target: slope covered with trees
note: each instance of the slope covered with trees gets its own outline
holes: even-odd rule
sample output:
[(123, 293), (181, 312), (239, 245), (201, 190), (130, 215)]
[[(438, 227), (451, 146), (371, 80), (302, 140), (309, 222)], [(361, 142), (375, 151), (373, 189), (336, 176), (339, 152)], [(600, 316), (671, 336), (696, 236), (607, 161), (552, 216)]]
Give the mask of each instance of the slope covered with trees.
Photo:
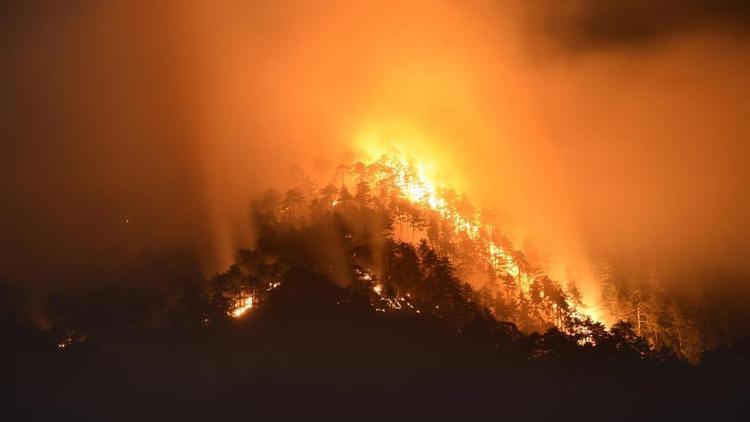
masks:
[[(664, 295), (636, 284), (620, 286), (608, 279), (604, 298), (622, 320), (609, 328), (589, 316), (575, 286), (564, 286), (549, 277), (500, 233), (498, 224), (473, 208), (465, 198), (431, 184), (412, 161), (385, 157), (371, 163), (355, 162), (337, 168), (334, 183), (317, 186), (310, 176), (300, 175), (298, 186), (286, 192), (270, 191), (252, 201), (250, 210), (257, 238), (253, 250), (240, 250), (232, 267), (206, 281), (188, 253), (159, 256), (120, 280), (103, 280), (94, 287), (49, 293), (40, 316), (31, 319), (21, 304), (31, 302), (29, 289), (10, 283), (0, 284), (3, 361), (12, 363), (6, 378), (5, 412), (14, 418), (130, 419), (146, 415), (167, 419), (223, 416), (354, 418), (514, 417), (541, 418), (574, 415), (578, 418), (634, 419), (646, 410), (651, 417), (683, 415), (707, 417), (730, 416), (744, 409), (750, 345), (745, 339), (708, 352), (690, 339), (703, 338), (688, 315), (665, 320), (663, 312), (682, 313), (682, 304), (663, 305)], [(686, 355), (701, 365), (689, 365)]]
[[(610, 335), (602, 321), (593, 318), (574, 282), (562, 284), (546, 275), (542, 264), (530, 259), (503, 234), (502, 225), (489, 212), (477, 210), (465, 197), (432, 180), (428, 167), (394, 150), (369, 162), (353, 159), (338, 166), (331, 178), (335, 183), (315, 183), (322, 175), (310, 176), (297, 169), (297, 186), (285, 193), (270, 191), (252, 202), (251, 215), (258, 234), (257, 250), (242, 252), (235, 267), (215, 281), (229, 289), (220, 295), (236, 304), (250, 297), (260, 306), (269, 286), (281, 284), (281, 275), (268, 276), (269, 269), (258, 263), (265, 259), (302, 264), (339, 285), (356, 291), (369, 292), (373, 308), (381, 312), (419, 312), (423, 318), (437, 318), (458, 329), (479, 315), (487, 319), (512, 324), (524, 333), (542, 333), (553, 327), (581, 344), (596, 344), (595, 335)], [(662, 350), (696, 362), (703, 351), (729, 341), (729, 336), (716, 340), (716, 326), (721, 323), (697, 314), (706, 305), (697, 291), (691, 298), (667, 293), (652, 273), (647, 281), (615, 282), (612, 270), (602, 264), (598, 276), (603, 289), (602, 301), (609, 319), (631, 327), (651, 351)]]

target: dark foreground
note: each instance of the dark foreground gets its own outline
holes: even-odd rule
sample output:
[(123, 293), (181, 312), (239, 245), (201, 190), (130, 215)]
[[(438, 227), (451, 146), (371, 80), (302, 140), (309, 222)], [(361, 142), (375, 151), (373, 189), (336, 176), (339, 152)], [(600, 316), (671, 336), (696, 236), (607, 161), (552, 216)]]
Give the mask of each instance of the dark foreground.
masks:
[(313, 309), (279, 307), (256, 312), (245, 319), (198, 328), (112, 334), (57, 350), (43, 336), (15, 329), (3, 341), (2, 359), (4, 363), (2, 420), (270, 420), (494, 420), (520, 418), (527, 420), (746, 420), (748, 408), (748, 374), (736, 357), (718, 357), (704, 366), (588, 361), (565, 359), (528, 360), (512, 350), (496, 350), (467, 334), (457, 335), (420, 320), (343, 312), (335, 308)]

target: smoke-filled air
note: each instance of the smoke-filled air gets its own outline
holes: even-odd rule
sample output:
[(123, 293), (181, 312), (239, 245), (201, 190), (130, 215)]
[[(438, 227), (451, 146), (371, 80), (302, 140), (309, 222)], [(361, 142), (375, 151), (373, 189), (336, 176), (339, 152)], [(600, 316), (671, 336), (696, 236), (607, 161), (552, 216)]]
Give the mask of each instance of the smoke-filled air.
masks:
[[(273, 343), (279, 315), (356, 315), (370, 330), (436, 332), (468, 337), (480, 356), (495, 351), (503, 362), (629, 362), (631, 358), (657, 367), (704, 368), (711, 359), (724, 360), (750, 336), (750, 91), (749, 6), (738, 0), (617, 0), (203, 1), (112, 1), (101, 2), (9, 1), (0, 7), (1, 168), (0, 283), (8, 327), (25, 327), (35, 347), (49, 340), (51, 353), (82, 353), (115, 337), (182, 329), (231, 338), (265, 338), (271, 351), (298, 347)], [(62, 406), (45, 413), (23, 413), (44, 419)], [(261, 366), (255, 369), (284, 386)]]

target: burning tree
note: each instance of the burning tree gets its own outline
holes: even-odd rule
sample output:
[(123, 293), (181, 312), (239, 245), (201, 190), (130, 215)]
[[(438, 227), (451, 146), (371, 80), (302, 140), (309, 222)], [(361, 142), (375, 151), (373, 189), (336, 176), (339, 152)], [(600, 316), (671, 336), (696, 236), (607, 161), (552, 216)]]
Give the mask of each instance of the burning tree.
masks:
[[(241, 252), (236, 264), (212, 282), (215, 289), (214, 302), (230, 316), (239, 317), (265, 302), (273, 289), (283, 284), (291, 267), (302, 266), (349, 289), (350, 293), (336, 301), (340, 304), (366, 303), (377, 312), (419, 315), (423, 318), (434, 318), (462, 331), (478, 318), (512, 322), (526, 332), (544, 332), (552, 327), (582, 344), (608, 343), (610, 338), (604, 325), (586, 305), (580, 292), (571, 280), (566, 287), (545, 273), (537, 259), (531, 259), (504, 235), (499, 222), (486, 211), (480, 212), (469, 200), (433, 178), (429, 167), (392, 149), (376, 159), (364, 160), (351, 158), (339, 165), (329, 183), (318, 186), (313, 178), (296, 169), (298, 185), (285, 193), (270, 191), (252, 203), (252, 216), (259, 235), (258, 250)], [(603, 302), (609, 315), (626, 321), (616, 338), (626, 338), (630, 332), (652, 349), (673, 348), (682, 356), (696, 359), (702, 349), (697, 329), (682, 307), (667, 302), (656, 278), (652, 276), (647, 283), (615, 283), (610, 269), (603, 265), (598, 273), (603, 285)]]

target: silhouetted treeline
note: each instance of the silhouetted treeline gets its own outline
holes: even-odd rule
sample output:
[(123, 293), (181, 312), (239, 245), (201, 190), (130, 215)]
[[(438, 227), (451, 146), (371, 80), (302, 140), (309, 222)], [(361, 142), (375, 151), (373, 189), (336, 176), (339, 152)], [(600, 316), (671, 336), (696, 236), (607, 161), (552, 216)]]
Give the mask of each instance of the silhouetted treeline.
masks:
[[(310, 201), (295, 189), (284, 195), (271, 191), (253, 203), (251, 209), (258, 233), (257, 248), (238, 252), (235, 265), (210, 280), (203, 280), (191, 256), (176, 253), (153, 262), (153, 272), (133, 272), (131, 280), (104, 281), (96, 285), (50, 293), (34, 314), (21, 305), (31, 293), (9, 283), (3, 283), (3, 325), (13, 332), (10, 340), (23, 343), (26, 336), (55, 349), (75, 348), (100, 338), (161, 330), (188, 330), (233, 324), (232, 311), (240, 297), (253, 296), (253, 306), (243, 319), (267, 312), (286, 312), (289, 318), (307, 318), (309, 306), (318, 310), (335, 306), (337, 312), (387, 320), (412, 320), (496, 352), (499, 359), (563, 363), (567, 365), (600, 365), (620, 364), (686, 366), (679, 353), (667, 346), (655, 348), (631, 322), (621, 321), (608, 329), (600, 323), (570, 314), (566, 293), (544, 275), (533, 281), (527, 303), (513, 315), (516, 319), (537, 320), (534, 326), (543, 327), (544, 318), (537, 315), (544, 306), (557, 312), (557, 325), (547, 322), (544, 330), (537, 332), (520, 329), (515, 322), (502, 320), (496, 306), (503, 296), (486, 289), (475, 290), (461, 280), (451, 259), (439, 253), (426, 238), (415, 244), (394, 239), (394, 214), (382, 203), (378, 206), (364, 194), (350, 195), (344, 186), (326, 199), (326, 188)], [(309, 203), (313, 210), (303, 213), (302, 203)]]
[[(476, 244), (444, 235), (400, 236), (403, 218), (415, 225), (436, 223), (397, 199), (382, 199), (362, 175), (353, 194), (347, 187), (297, 188), (284, 194), (270, 191), (252, 203), (251, 214), (257, 234), (256, 248), (238, 251), (235, 263), (227, 271), (205, 280), (193, 256), (179, 251), (154, 258), (118, 277), (41, 294), (32, 287), (0, 282), (0, 326), (2, 330), (2, 361), (10, 364), (4, 382), (7, 419), (107, 420), (264, 417), (307, 417), (328, 419), (525, 418), (626, 419), (686, 416), (707, 418), (732, 417), (746, 411), (747, 377), (750, 373), (750, 343), (746, 338), (700, 353), (691, 365), (668, 341), (654, 342), (650, 306), (641, 306), (640, 324), (622, 320), (608, 328), (576, 311), (581, 299), (573, 286), (563, 287), (537, 270), (527, 286), (510, 276), (491, 276), (481, 289), (472, 288), (460, 275), (482, 260), (465, 256)], [(253, 306), (238, 314), (238, 307), (249, 303)]]
[[(443, 319), (440, 313), (377, 312), (381, 298), (369, 288), (341, 287), (311, 269), (264, 260), (264, 265), (283, 267), (282, 285), (269, 291), (257, 307), (238, 320), (226, 315), (232, 304), (215, 297), (229, 277), (227, 273), (215, 279), (202, 295), (188, 293), (203, 285), (181, 280), (182, 297), (157, 325), (125, 327), (105, 311), (90, 331), (44, 330), (4, 316), (2, 362), (8, 362), (3, 379), (2, 420), (122, 420), (269, 419), (344, 420), (497, 418), (612, 420), (666, 418), (736, 419), (747, 411), (748, 344), (707, 354), (701, 367), (693, 367), (671, 356), (658, 354), (625, 323), (595, 334), (596, 344), (579, 345), (577, 339), (553, 328), (542, 334), (523, 335), (512, 323), (498, 322), (467, 303), (466, 318)], [(127, 309), (134, 297), (104, 293), (87, 296), (101, 301), (97, 308)], [(144, 307), (133, 306), (138, 321), (150, 314)], [(59, 341), (72, 338), (62, 349)]]

